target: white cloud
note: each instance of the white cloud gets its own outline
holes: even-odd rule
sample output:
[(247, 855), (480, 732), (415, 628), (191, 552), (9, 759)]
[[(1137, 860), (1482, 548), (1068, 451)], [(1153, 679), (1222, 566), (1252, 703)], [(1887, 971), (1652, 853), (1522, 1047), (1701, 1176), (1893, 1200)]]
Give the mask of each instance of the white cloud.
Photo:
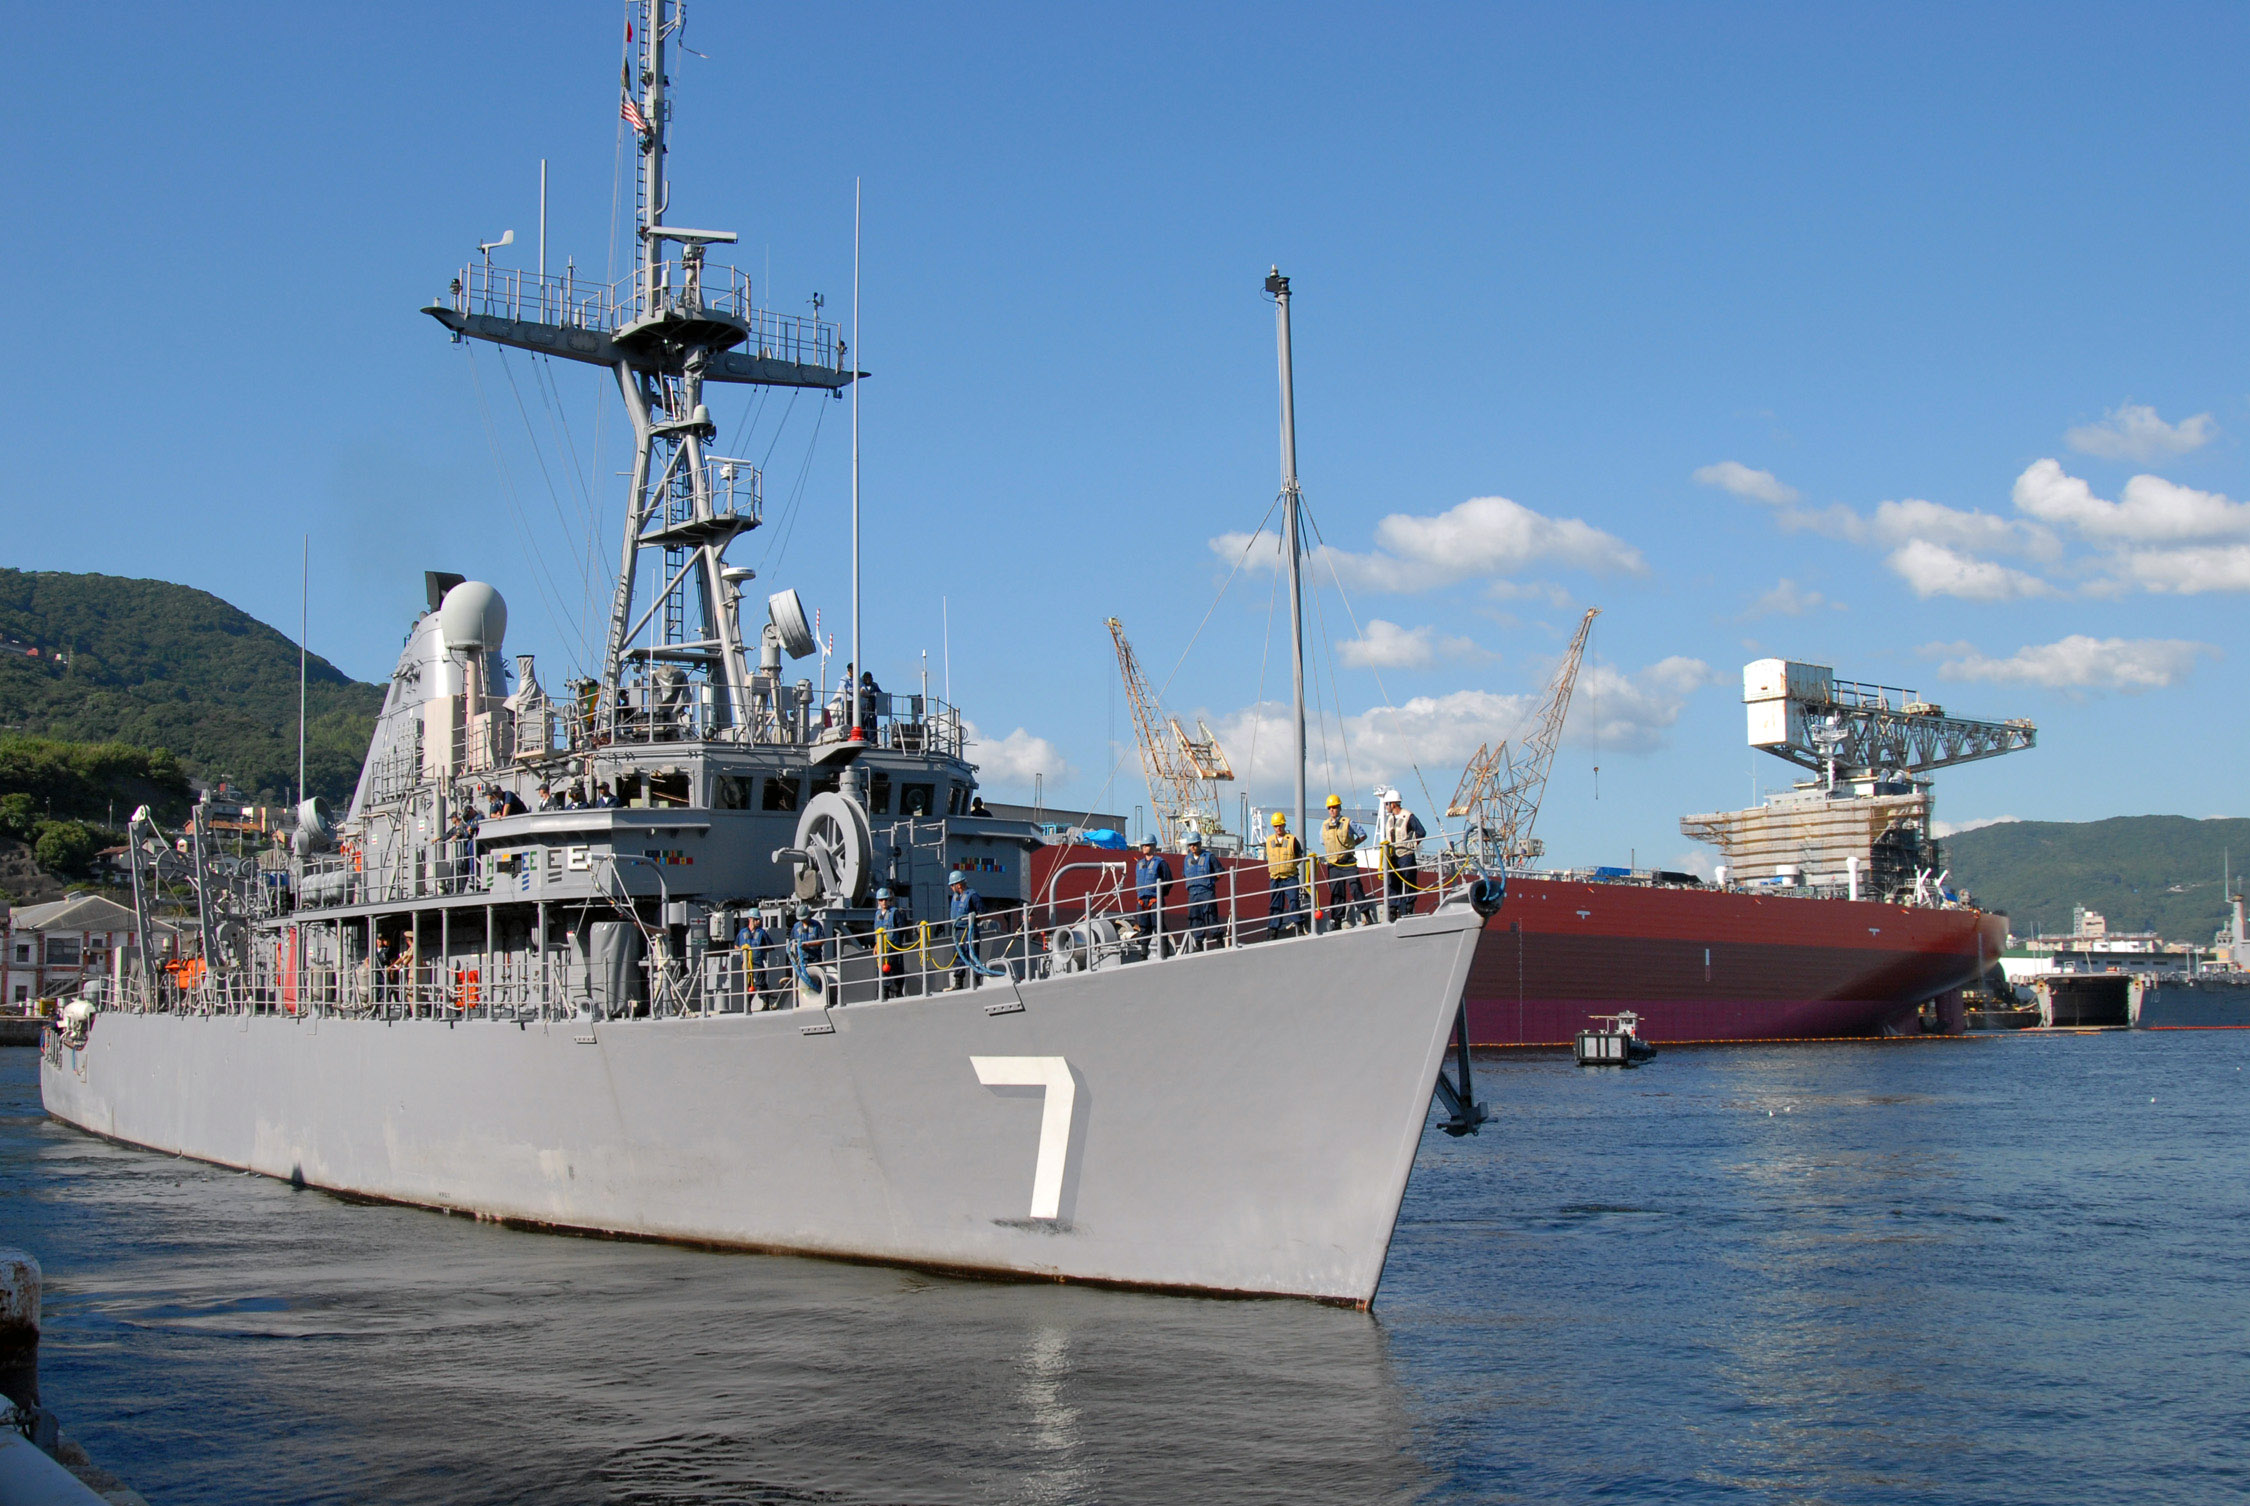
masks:
[[(2026, 646), (2007, 658), (1993, 658), (1968, 650), (1963, 657), (1942, 662), (1937, 673), (1948, 680), (2030, 684), (2065, 690), (2112, 690), (2134, 693), (2167, 687), (2185, 678), (2203, 655), (2218, 656), (2213, 645), (2175, 639), (2098, 639), (2085, 635), (2071, 635), (2051, 644)], [(1962, 651), (1967, 645), (1951, 645), (1946, 651)]]
[(2069, 428), (2064, 437), (2072, 449), (2102, 458), (2134, 460), (2145, 463), (2190, 452), (2209, 442), (2216, 434), (2216, 424), (2208, 412), (2190, 417), (2176, 425), (2164, 423), (2151, 406), (2127, 403), (2109, 412), (2101, 422)]
[(1676, 724), (1690, 694), (1717, 679), (1707, 662), (1674, 655), (1629, 676), (1606, 664), (1588, 665), (1582, 670), (1565, 727), (1564, 741), (1574, 746), (1629, 753), (1649, 753), (1663, 746), (1665, 730)]
[(963, 726), (967, 755), (984, 777), (984, 782), (1030, 788), (1035, 774), (1043, 774), (1049, 791), (1071, 780), (1076, 772), (1053, 743), (1020, 727), (998, 740), (987, 739), (974, 723), (964, 719)]
[(2008, 601), (2056, 594), (2055, 588), (2044, 580), (1993, 562), (1975, 559), (1940, 544), (1916, 538), (1893, 552), (1885, 563), (1923, 599), (1941, 595), (1981, 601)]
[[(1356, 553), (1324, 545), (1313, 551), (1312, 566), (1317, 576), (1331, 572), (1347, 586), (1374, 591), (1408, 593), (1439, 587), (1476, 576), (1508, 576), (1539, 563), (1603, 573), (1646, 573), (1645, 561), (1637, 549), (1582, 520), (1552, 518), (1500, 496), (1472, 498), (1435, 516), (1391, 514), (1375, 526), (1375, 552)], [(1230, 565), (1246, 554), (1252, 568), (1278, 568), (1281, 553), (1278, 538), (1269, 532), (1255, 536), (1235, 531), (1209, 540), (1210, 549)]]
[(1845, 504), (1833, 503), (1822, 509), (1814, 510), (1793, 506), (1782, 507), (1776, 514), (1776, 522), (1787, 532), (1810, 532), (1855, 543), (1867, 543), (1871, 536), (1870, 527), (1866, 519)]
[(2120, 544), (2148, 544), (2250, 538), (2250, 504), (2234, 502), (2220, 494), (2188, 488), (2153, 475), (2135, 475), (2124, 486), (2119, 503), (2098, 498), (2084, 480), (2068, 475), (2054, 459), (2042, 459), (2029, 466), (2014, 484), (2013, 497), (2017, 509), (2049, 522), (2068, 525), (2092, 541)]
[[(1957, 509), (1920, 498), (1881, 501), (1869, 516), (1839, 502), (1817, 509), (1788, 504), (1777, 505), (1774, 521), (1787, 532), (1808, 532), (1857, 544), (1897, 550), (1916, 544), (1936, 546), (1957, 557), (1996, 553), (2050, 560), (2062, 554), (2062, 544), (2052, 530), (2042, 525), (1974, 510)], [(1920, 563), (1927, 573), (1932, 557), (1917, 552), (1907, 563)]]
[(1995, 817), (1975, 818), (1957, 823), (1940, 820), (1933, 823), (1934, 835), (1941, 839), (1998, 825), (2018, 823), (2022, 818), (2012, 815), (2003, 815)]
[(1912, 498), (1878, 503), (1868, 532), (1876, 542), (1895, 547), (1919, 540), (1966, 553), (2024, 554), (2050, 560), (2061, 553), (2061, 541), (2048, 529), (1976, 510), (1961, 510), (1925, 500)]
[(1770, 589), (1758, 596), (1742, 616), (1742, 620), (1771, 615), (1799, 616), (1827, 604), (1826, 598), (1819, 591), (1802, 589), (1791, 579), (1783, 577)]
[(1476, 644), (1464, 637), (1438, 635), (1433, 626), (1423, 625), (1409, 629), (1379, 618), (1370, 620), (1362, 637), (1346, 640), (1338, 646), (1343, 663), (1352, 667), (1409, 668), (1426, 666), (1438, 657), (1459, 658), (1479, 653)]
[(2208, 591), (2250, 591), (2250, 545), (2237, 545), (2130, 551), (2116, 557), (2110, 565), (2123, 576), (2151, 591), (2194, 595)]
[(1697, 468), (1690, 477), (1699, 484), (1718, 487), (1744, 499), (1779, 506), (1796, 503), (1802, 495), (1795, 489), (1782, 482), (1770, 471), (1753, 469), (1732, 459)]
[[(1380, 706), (1343, 718), (1342, 743), (1332, 720), (1324, 743), (1319, 727), (1307, 729), (1313, 781), (1367, 789), (1379, 784), (1396, 784), (1429, 824), (1431, 815), (1417, 793), (1425, 780), (1433, 800), (1449, 797), (1464, 765), (1480, 744), (1522, 735), (1542, 696), (1463, 690), (1436, 697), (1416, 697), (1395, 706)], [(1689, 694), (1716, 679), (1703, 661), (1674, 657), (1627, 676), (1606, 665), (1588, 666), (1582, 673), (1566, 726), (1566, 741), (1579, 747), (1596, 744), (1606, 753), (1647, 753), (1663, 746), (1665, 731), (1677, 722)], [(1255, 801), (1274, 798), (1292, 783), (1293, 725), (1287, 704), (1269, 701), (1212, 721), (1244, 791)]]

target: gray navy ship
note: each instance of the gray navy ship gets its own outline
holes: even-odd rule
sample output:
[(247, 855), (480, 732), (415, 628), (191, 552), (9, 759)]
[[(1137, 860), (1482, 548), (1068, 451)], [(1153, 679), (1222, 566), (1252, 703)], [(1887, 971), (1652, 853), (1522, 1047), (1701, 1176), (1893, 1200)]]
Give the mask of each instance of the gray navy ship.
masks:
[[(1183, 935), (1137, 921), (1122, 868), (1030, 880), (1036, 828), (983, 815), (960, 712), (936, 698), (791, 676), (816, 645), (794, 591), (757, 598), (727, 549), (763, 521), (757, 466), (715, 452), (714, 388), (768, 386), (841, 395), (862, 377), (833, 325), (758, 307), (747, 278), (707, 254), (735, 237), (669, 219), (666, 52), (679, 20), (673, 0), (644, 0), (620, 109), (636, 139), (637, 265), (613, 286), (472, 262), (425, 312), (453, 334), (607, 369), (637, 437), (600, 674), (547, 690), (530, 655), (509, 659), (504, 602), (489, 584), (431, 571), (348, 812), (306, 801), (283, 868), (222, 859), (202, 813), (176, 834), (136, 812), (130, 851), (141, 944), (45, 1043), (40, 1084), (48, 1113), (98, 1135), (321, 1188), (542, 1227), (1046, 1278), (1370, 1303), (1435, 1091), (1456, 1134), (1476, 1129), (1460, 1001), (1499, 883), (1456, 868), (1425, 914), (1266, 941), (1263, 884)], [(1280, 302), (1285, 458), (1292, 454), (1285, 295)], [(167, 958), (156, 910), (193, 904)], [(1296, 494), (1291, 457), (1283, 481), (1294, 546)], [(853, 661), (858, 655), (855, 452)]]

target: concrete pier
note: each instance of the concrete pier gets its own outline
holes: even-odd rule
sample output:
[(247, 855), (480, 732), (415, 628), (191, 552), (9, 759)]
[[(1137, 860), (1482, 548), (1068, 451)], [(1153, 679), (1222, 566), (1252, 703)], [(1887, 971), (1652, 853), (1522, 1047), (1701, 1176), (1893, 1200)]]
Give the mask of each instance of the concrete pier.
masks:
[(20, 1506), (148, 1506), (144, 1498), (91, 1461), (83, 1448), (63, 1435), (57, 1415), (41, 1404), (38, 1375), (43, 1275), (38, 1261), (26, 1251), (0, 1248), (0, 1395), (11, 1407), (9, 1422), (0, 1422), (0, 1504)]

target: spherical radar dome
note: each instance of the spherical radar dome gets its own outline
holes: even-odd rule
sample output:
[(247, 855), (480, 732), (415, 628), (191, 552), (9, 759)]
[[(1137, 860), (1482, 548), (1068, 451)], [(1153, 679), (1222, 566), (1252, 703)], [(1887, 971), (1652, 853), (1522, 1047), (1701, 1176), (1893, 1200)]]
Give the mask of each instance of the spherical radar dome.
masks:
[(439, 610), (441, 630), (448, 648), (497, 650), (502, 647), (507, 621), (505, 601), (493, 586), (479, 581), (466, 581), (452, 587), (444, 596)]

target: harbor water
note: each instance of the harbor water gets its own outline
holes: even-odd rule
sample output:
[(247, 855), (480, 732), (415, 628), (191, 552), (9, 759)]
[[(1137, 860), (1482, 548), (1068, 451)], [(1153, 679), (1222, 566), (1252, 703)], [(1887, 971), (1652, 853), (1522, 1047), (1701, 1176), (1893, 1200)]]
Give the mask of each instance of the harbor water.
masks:
[(0, 1051), (0, 1242), (33, 1249), (47, 1268), (44, 1397), (97, 1459), (160, 1506), (250, 1502), (1713, 1501), (2165, 1502), (2242, 1500), (2250, 1475), (2250, 1033), (2212, 1032), (1670, 1050), (1642, 1070), (1576, 1070), (1564, 1054), (1480, 1056), (1478, 1086), (1495, 1119), (1478, 1138), (1426, 1137), (1373, 1314), (1286, 1301), (1185, 1299), (528, 1233), (417, 1210), (366, 1204), (108, 1144), (43, 1119), (32, 1051)]

